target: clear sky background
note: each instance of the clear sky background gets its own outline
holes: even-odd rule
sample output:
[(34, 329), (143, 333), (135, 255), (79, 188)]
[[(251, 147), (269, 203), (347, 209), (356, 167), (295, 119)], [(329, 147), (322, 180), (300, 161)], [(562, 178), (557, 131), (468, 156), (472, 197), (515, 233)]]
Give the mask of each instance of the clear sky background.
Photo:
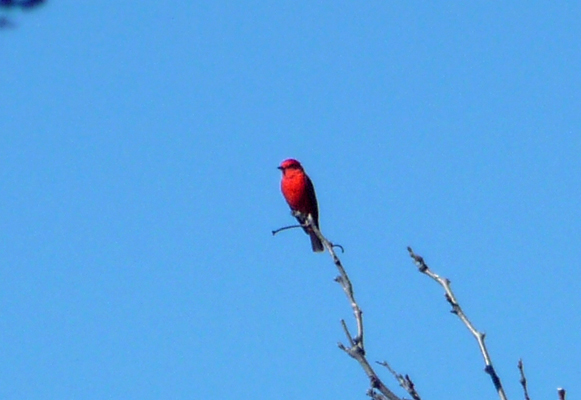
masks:
[[(474, 338), (450, 312), (440, 287), (417, 271), (405, 251), (410, 244), (435, 271), (451, 279), (458, 298), (477, 328), (486, 332), (489, 349), (510, 399), (522, 398), (516, 364), (523, 357), (532, 398), (556, 399), (556, 387), (564, 386), (572, 399), (581, 396), (581, 5), (568, 2), (470, 2), (308, 1), (86, 2), (56, 0), (30, 12), (3, 11), (18, 27), (0, 32), (0, 399), (364, 399), (369, 384), (359, 365), (336, 347), (345, 339), (339, 321), (344, 317), (354, 329), (353, 318), (329, 255), (312, 254), (307, 236), (297, 229), (272, 237), (271, 230), (294, 222), (279, 191), (279, 162), (288, 157), (300, 159), (316, 186), (324, 235), (345, 247), (343, 259), (364, 313), (369, 360), (387, 360), (398, 372), (410, 374), (424, 399), (496, 399)], [(404, 396), (388, 373), (377, 367), (385, 383)]]

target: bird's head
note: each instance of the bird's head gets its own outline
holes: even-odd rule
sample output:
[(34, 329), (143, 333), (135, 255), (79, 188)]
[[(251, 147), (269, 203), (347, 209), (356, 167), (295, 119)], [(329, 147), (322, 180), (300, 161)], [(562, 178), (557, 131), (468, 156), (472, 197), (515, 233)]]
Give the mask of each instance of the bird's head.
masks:
[(302, 171), (303, 169), (302, 165), (297, 160), (293, 159), (287, 159), (282, 162), (278, 168), (279, 169), (284, 173), (287, 170), (298, 170)]

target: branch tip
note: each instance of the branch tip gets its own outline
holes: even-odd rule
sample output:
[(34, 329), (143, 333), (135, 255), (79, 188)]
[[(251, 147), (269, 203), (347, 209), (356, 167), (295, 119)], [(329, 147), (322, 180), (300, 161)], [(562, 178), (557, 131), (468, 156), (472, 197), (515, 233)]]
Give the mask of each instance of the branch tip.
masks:
[(525, 400), (530, 400), (529, 394), (528, 393), (527, 382), (526, 377), (524, 372), (524, 368), (523, 364), (522, 359), (519, 359), (517, 366), (519, 370), (520, 374), (520, 379), (519, 381), (523, 389), (524, 395)]
[(476, 339), (485, 363), (485, 371), (490, 377), (501, 400), (507, 400), (507, 398), (499, 378), (495, 371), (489, 354), (485, 344), (485, 334), (478, 331), (464, 313), (460, 305), (456, 299), (451, 288), (451, 282), (448, 278), (442, 277), (430, 270), (422, 257), (414, 253), (410, 246), (407, 249), (414, 262), (420, 271), (434, 280), (444, 289), (446, 301), (452, 306), (451, 312), (457, 316)]
[(282, 231), (296, 228), (300, 228), (303, 226), (299, 225), (292, 225), (288, 226), (282, 227), (272, 231), (272, 234), (273, 236)]

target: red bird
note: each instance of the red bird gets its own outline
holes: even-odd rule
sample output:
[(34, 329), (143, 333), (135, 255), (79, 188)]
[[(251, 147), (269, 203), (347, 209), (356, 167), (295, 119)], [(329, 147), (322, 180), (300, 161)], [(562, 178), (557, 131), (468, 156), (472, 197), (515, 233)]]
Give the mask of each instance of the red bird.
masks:
[[(310, 213), (316, 227), (319, 228), (318, 209), (318, 205), (313, 184), (298, 161), (294, 159), (287, 159), (278, 167), (282, 172), (281, 191), (291, 210), (300, 212), (306, 216)], [(324, 250), (323, 244), (312, 230), (304, 228), (305, 232), (310, 236), (312, 248), (313, 252), (320, 252)], [(304, 223), (304, 218), (296, 217), (300, 224)]]

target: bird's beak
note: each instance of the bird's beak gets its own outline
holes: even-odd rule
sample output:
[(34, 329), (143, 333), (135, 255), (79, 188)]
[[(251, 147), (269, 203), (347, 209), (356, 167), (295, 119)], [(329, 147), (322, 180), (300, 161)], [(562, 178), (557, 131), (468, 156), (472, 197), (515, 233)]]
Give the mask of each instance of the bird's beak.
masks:
[(280, 166), (279, 166), (276, 168), (282, 171), (284, 169)]

